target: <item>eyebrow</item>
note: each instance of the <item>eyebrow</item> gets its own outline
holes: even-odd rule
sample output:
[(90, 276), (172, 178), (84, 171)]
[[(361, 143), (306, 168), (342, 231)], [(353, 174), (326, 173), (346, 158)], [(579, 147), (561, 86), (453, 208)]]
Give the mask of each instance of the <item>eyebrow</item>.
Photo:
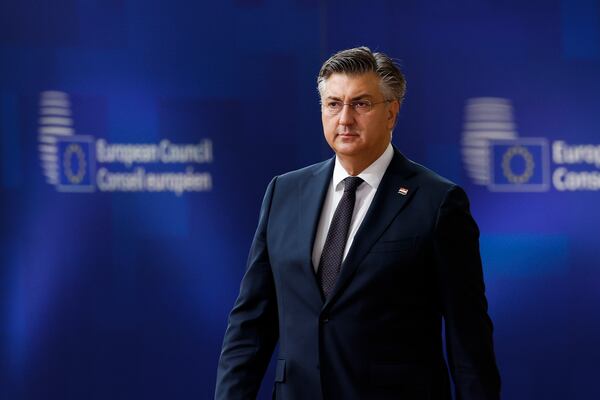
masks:
[[(361, 94), (350, 99), (350, 101), (354, 101), (368, 98), (372, 100), (373, 96), (367, 93), (363, 93), (365, 94)], [(337, 96), (327, 96), (327, 99), (340, 100), (341, 100), (341, 98)]]

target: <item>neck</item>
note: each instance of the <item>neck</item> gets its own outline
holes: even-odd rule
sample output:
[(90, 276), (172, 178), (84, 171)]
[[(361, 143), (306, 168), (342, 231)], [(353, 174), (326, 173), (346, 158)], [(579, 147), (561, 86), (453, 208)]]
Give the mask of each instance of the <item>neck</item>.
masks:
[(357, 160), (350, 160), (342, 156), (338, 156), (340, 163), (344, 169), (349, 175), (353, 176), (357, 176), (372, 163), (366, 162), (357, 162)]

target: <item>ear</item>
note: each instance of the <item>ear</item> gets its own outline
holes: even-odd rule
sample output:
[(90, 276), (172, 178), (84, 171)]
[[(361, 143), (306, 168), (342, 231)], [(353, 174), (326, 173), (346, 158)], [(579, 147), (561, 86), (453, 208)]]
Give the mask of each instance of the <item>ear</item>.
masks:
[(400, 107), (399, 101), (398, 100), (394, 100), (389, 104), (388, 113), (388, 122), (387, 126), (391, 131), (395, 126)]

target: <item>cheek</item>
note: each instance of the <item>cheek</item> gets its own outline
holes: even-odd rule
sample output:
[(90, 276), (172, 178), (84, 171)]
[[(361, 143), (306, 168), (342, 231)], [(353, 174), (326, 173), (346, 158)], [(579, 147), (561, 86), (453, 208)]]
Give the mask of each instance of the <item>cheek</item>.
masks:
[(335, 131), (336, 127), (335, 122), (331, 119), (326, 118), (322, 118), (322, 120), (323, 130), (326, 137), (329, 137), (333, 135)]
[(387, 127), (389, 126), (390, 122), (388, 119), (383, 119), (383, 118), (379, 120), (373, 125), (373, 130), (376, 132), (384, 132), (390, 129)]

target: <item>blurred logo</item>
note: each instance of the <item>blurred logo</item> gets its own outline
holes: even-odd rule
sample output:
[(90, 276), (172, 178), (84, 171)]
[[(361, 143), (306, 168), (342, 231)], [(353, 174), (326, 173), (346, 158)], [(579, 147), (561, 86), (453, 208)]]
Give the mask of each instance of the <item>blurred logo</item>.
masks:
[(549, 189), (549, 175), (548, 144), (545, 138), (524, 138), (506, 141), (496, 140), (490, 141), (490, 181), (487, 187), (493, 191), (545, 191)]
[(47, 182), (55, 186), (59, 184), (59, 167), (62, 163), (59, 161), (58, 146), (59, 140), (74, 136), (73, 123), (69, 97), (66, 93), (55, 91), (45, 91), (40, 94), (39, 109), (38, 147), (42, 169)]
[(95, 190), (94, 181), (94, 140), (91, 136), (74, 135), (71, 104), (68, 94), (60, 91), (45, 91), (40, 94), (39, 111), (39, 124), (38, 135), (40, 159), (47, 182), (55, 186), (57, 190), (67, 192), (91, 192)]
[(462, 157), (466, 172), (475, 184), (485, 186), (492, 191), (547, 191), (549, 187), (549, 169), (548, 144), (546, 138), (518, 138), (511, 100), (501, 98), (489, 97), (468, 99), (465, 109), (465, 120), (462, 139)]
[(82, 192), (89, 192), (94, 191), (94, 173), (95, 169), (94, 164), (94, 142), (92, 137), (86, 136), (72, 136), (60, 139), (57, 143), (58, 164), (57, 168), (58, 172), (58, 181), (57, 188), (59, 191)]
[(110, 143), (103, 139), (96, 139), (92, 136), (75, 134), (70, 96), (66, 92), (56, 91), (45, 91), (40, 93), (39, 104), (38, 147), (42, 170), (47, 182), (62, 192), (93, 192), (97, 190), (101, 192), (172, 192), (178, 197), (187, 192), (202, 192), (212, 190), (212, 176), (210, 172), (194, 170), (200, 165), (210, 164), (213, 160), (212, 143), (211, 139), (204, 139), (198, 143), (189, 143), (177, 144), (164, 139), (157, 143)]

